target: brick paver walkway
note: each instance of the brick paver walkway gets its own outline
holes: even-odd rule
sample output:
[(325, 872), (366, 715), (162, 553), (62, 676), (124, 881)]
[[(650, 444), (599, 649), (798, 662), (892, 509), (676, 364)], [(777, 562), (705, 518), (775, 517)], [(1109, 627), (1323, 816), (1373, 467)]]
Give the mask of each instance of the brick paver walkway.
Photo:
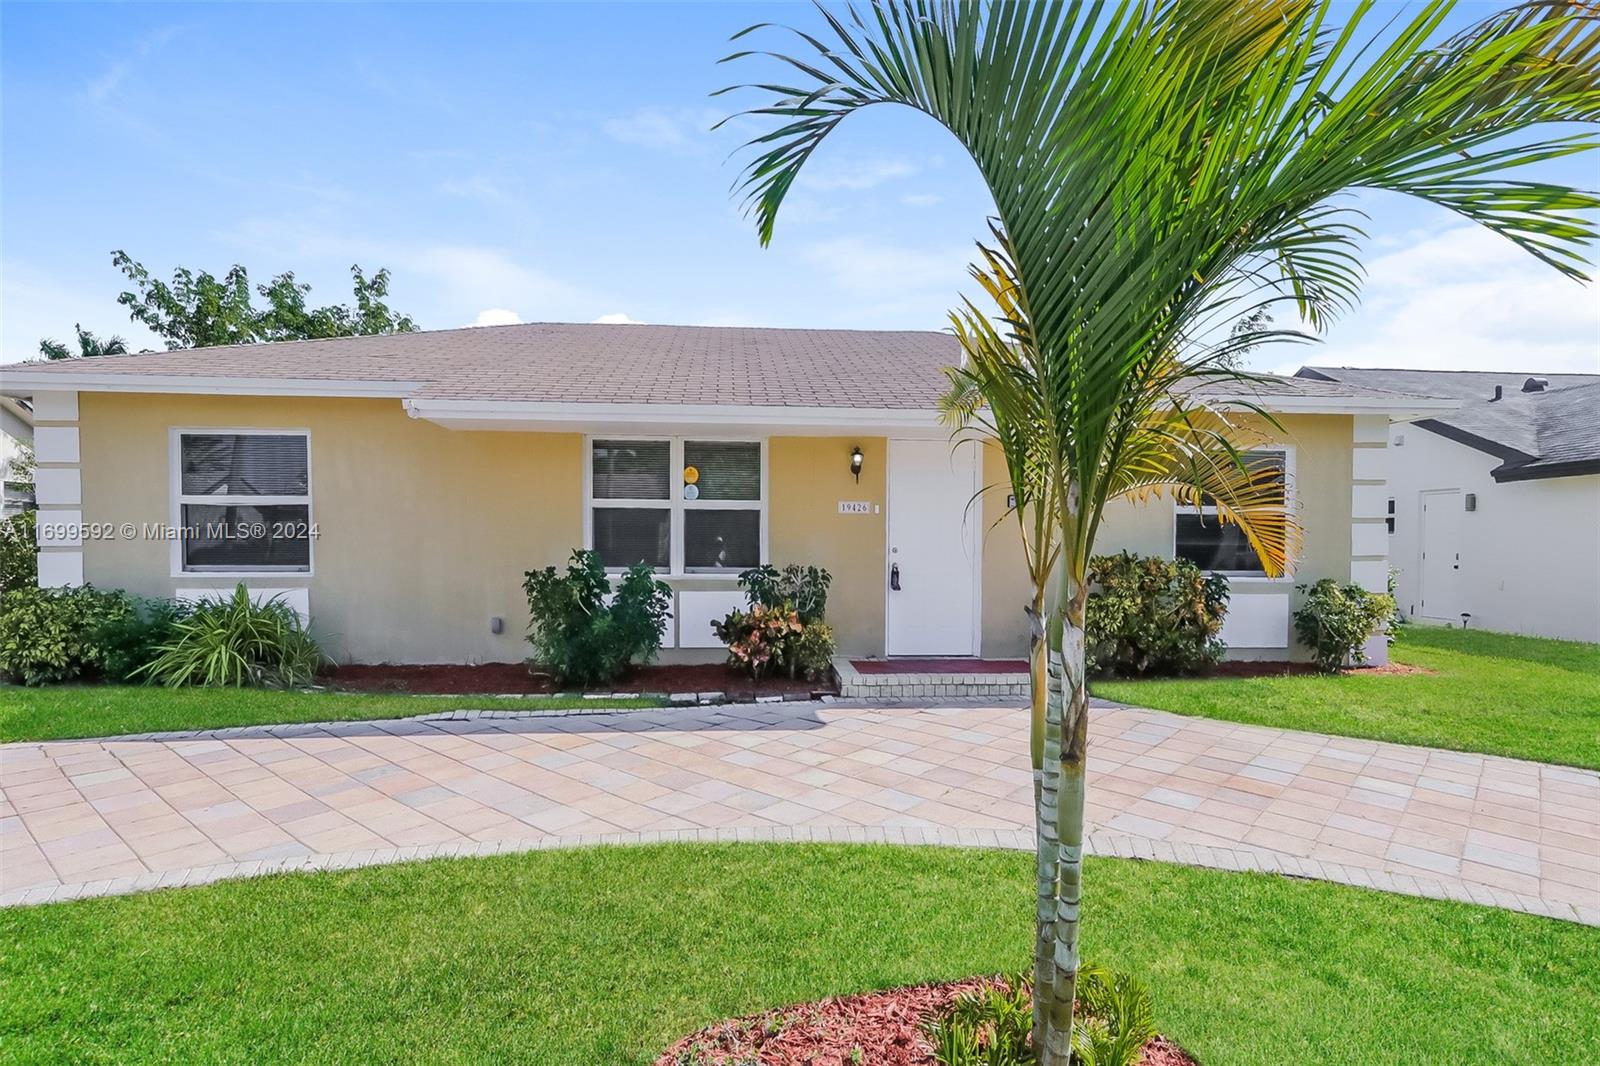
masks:
[[(488, 712), (458, 718), (225, 730), (198, 735), (18, 744), (0, 748), (0, 904), (34, 903), (300, 868), (342, 867), (423, 857), (634, 840), (749, 839), (847, 840), (1032, 847), (1025, 716), (1016, 709), (767, 704), (755, 706), (530, 717)], [(1600, 773), (1511, 760), (1252, 727), (1126, 708), (1095, 708), (1091, 760), (1091, 851), (1229, 868), (1267, 870), (1429, 896), (1463, 899), (1600, 925)]]

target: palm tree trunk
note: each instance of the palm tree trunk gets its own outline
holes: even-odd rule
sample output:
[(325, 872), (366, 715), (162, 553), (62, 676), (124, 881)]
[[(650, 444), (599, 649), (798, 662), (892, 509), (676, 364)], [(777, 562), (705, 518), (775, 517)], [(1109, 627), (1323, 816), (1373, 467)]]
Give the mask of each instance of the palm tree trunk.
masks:
[(1047, 710), (1048, 680), (1048, 651), (1044, 623), (1044, 593), (1040, 590), (1028, 612), (1030, 623), (1030, 752), (1033, 766), (1036, 827), (1036, 935), (1033, 966), (1034, 1009), (1031, 1046), (1042, 1049), (1045, 1041), (1047, 1012), (1041, 1008), (1040, 992), (1051, 988), (1055, 982), (1054, 929), (1058, 851), (1056, 837), (1056, 776), (1052, 768), (1059, 762), (1060, 730), (1049, 728)]
[[(1053, 806), (1054, 830), (1050, 846), (1055, 850), (1054, 893), (1051, 920), (1053, 978), (1047, 986), (1035, 986), (1035, 1018), (1045, 1017), (1042, 1043), (1035, 1044), (1039, 1066), (1070, 1066), (1071, 1039), (1079, 957), (1078, 935), (1081, 889), (1086, 781), (1087, 703), (1084, 620), (1087, 588), (1071, 574), (1070, 561), (1062, 560), (1062, 593), (1048, 629), (1047, 757), (1043, 775), (1047, 800)], [(1046, 839), (1040, 836), (1041, 862)]]

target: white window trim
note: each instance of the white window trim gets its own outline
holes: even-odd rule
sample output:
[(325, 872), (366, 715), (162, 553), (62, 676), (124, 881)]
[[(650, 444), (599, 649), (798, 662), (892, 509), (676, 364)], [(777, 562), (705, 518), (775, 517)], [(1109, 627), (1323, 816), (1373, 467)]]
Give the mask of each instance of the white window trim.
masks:
[[(767, 438), (694, 434), (686, 436), (671, 436), (660, 434), (594, 434), (584, 436), (583, 465), (583, 540), (585, 549), (594, 550), (593, 512), (596, 507), (635, 509), (669, 509), (669, 566), (665, 572), (658, 571), (657, 577), (732, 582), (743, 569), (686, 571), (683, 564), (684, 544), (684, 515), (687, 510), (759, 510), (759, 557), (756, 565), (768, 560), (768, 520), (770, 493)], [(593, 493), (593, 447), (596, 440), (666, 441), (669, 445), (669, 495), (667, 499), (595, 499)], [(754, 443), (760, 446), (760, 498), (754, 501), (734, 500), (685, 500), (682, 494), (681, 474), (684, 466), (684, 446), (686, 441), (701, 443)], [(606, 567), (607, 574), (623, 574), (624, 568)]]
[[(1241, 453), (1263, 453), (1278, 452), (1284, 455), (1285, 489), (1286, 509), (1291, 513), (1298, 510), (1296, 478), (1296, 454), (1294, 444), (1273, 442), (1241, 449)], [(1284, 573), (1277, 577), (1270, 577), (1259, 571), (1208, 570), (1204, 573), (1225, 576), (1231, 584), (1247, 583), (1270, 585), (1285, 585), (1294, 583), (1297, 559), (1291, 557), (1287, 562)], [(1216, 515), (1216, 508), (1176, 504), (1172, 511), (1170, 556), (1177, 560), (1177, 516), (1181, 514)]]
[[(314, 479), (310, 430), (305, 428), (222, 427), (215, 426), (169, 427), (169, 480), (170, 522), (174, 532), (182, 527), (182, 508), (185, 503), (260, 506), (284, 504), (306, 506), (308, 524), (315, 528), (314, 495)], [(182, 492), (181, 461), (181, 440), (184, 435), (299, 436), (305, 438), (307, 459), (307, 489), (304, 496), (185, 496)], [(270, 567), (229, 570), (197, 570), (184, 568), (182, 536), (174, 534), (170, 543), (170, 577), (195, 579), (272, 577), (280, 579), (311, 578), (315, 571), (316, 536), (308, 537), (308, 565), (303, 569), (274, 568)]]

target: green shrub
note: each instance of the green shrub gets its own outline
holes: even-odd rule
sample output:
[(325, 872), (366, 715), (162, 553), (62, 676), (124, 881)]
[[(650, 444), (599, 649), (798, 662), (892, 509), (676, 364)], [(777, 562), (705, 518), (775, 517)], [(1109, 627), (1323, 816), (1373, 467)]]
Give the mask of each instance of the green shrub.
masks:
[(748, 604), (772, 610), (788, 609), (797, 613), (801, 622), (808, 625), (823, 621), (831, 575), (826, 569), (790, 563), (779, 569), (768, 563), (741, 572), (737, 582), (745, 590)]
[(749, 610), (735, 610), (722, 620), (711, 622), (714, 633), (729, 649), (729, 664), (746, 672), (754, 679), (780, 672), (792, 679), (802, 677), (816, 682), (828, 674), (835, 645), (833, 630), (823, 622), (831, 576), (825, 568), (789, 564), (780, 569), (769, 563), (741, 572), (737, 581), (745, 591)]
[(100, 650), (100, 672), (107, 681), (132, 681), (140, 669), (154, 660), (162, 647), (176, 639), (176, 625), (192, 613), (193, 605), (182, 601), (156, 599), (134, 600), (134, 611), (102, 620), (93, 631), (93, 642)]
[(1348, 662), (1360, 665), (1366, 662), (1365, 645), (1371, 637), (1385, 630), (1396, 609), (1392, 596), (1368, 592), (1357, 584), (1341, 584), (1329, 577), (1308, 585), (1295, 586), (1305, 595), (1302, 604), (1294, 613), (1293, 619), (1296, 632), (1302, 642), (1311, 649), (1313, 660), (1319, 670), (1330, 673), (1338, 672)]
[(35, 531), (36, 527), (36, 512), (29, 510), (10, 516), (0, 521), (0, 592), (37, 585), (37, 567)]
[(154, 648), (154, 658), (131, 672), (133, 676), (173, 688), (188, 684), (212, 687), (263, 685), (289, 687), (309, 682), (327, 660), (318, 645), (305, 630), (294, 610), (278, 598), (256, 604), (242, 582), (228, 599), (198, 601), (186, 615), (171, 619), (167, 639)]
[(1079, 1009), (1073, 1025), (1072, 1043), (1074, 1063), (1084, 1066), (1132, 1066), (1142, 1060), (1144, 1045), (1156, 1035), (1152, 998), (1146, 985), (1131, 975), (1112, 972), (1094, 965), (1085, 965), (1079, 971), (1076, 1004)]
[(1114, 675), (1186, 674), (1205, 671), (1220, 659), (1226, 648), (1219, 636), (1229, 599), (1227, 578), (1206, 574), (1188, 560), (1170, 560), (1124, 553), (1091, 558), (1087, 577), (1094, 587), (1086, 606), (1086, 658), (1090, 672)]
[(7, 590), (0, 598), (0, 675), (27, 685), (55, 683), (104, 672), (108, 650), (98, 641), (105, 629), (135, 614), (134, 601), (120, 590), (102, 591), (89, 586), (73, 588), (53, 588), (21, 587)]
[(793, 644), (790, 671), (791, 678), (797, 674), (812, 682), (823, 680), (829, 675), (836, 646), (834, 633), (831, 627), (821, 622), (807, 623)]
[(671, 612), (671, 589), (655, 578), (650, 567), (638, 563), (621, 577), (614, 599), (607, 605), (612, 586), (596, 553), (575, 548), (563, 574), (552, 567), (526, 573), (524, 587), (530, 610), (529, 642), (533, 645), (535, 661), (550, 672), (559, 683), (586, 686), (612, 680), (634, 663), (650, 662), (660, 649), (661, 632)]
[(730, 665), (741, 668), (755, 680), (787, 666), (789, 644), (796, 642), (804, 627), (796, 612), (782, 608), (769, 608), (761, 604), (754, 604), (749, 611), (735, 610), (722, 620), (711, 622), (713, 633), (728, 647)]
[[(1000, 980), (958, 998), (944, 1016), (927, 1025), (927, 1033), (939, 1066), (1026, 1066), (1036, 1061), (1029, 1041), (1032, 1024), (1031, 985), (1025, 974)], [(1142, 1060), (1144, 1046), (1156, 1035), (1152, 1001), (1147, 986), (1130, 975), (1112, 972), (1090, 963), (1079, 970), (1072, 1039), (1073, 1066), (1132, 1066)]]

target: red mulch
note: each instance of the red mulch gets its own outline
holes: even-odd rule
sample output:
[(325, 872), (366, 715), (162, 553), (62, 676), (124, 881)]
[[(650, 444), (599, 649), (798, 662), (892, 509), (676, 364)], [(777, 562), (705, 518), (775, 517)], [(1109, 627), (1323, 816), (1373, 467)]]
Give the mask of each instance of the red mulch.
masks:
[(975, 673), (1015, 673), (1026, 674), (1028, 670), (1028, 661), (1007, 659), (1000, 660), (967, 658), (896, 658), (851, 660), (851, 665), (863, 674), (924, 673), (945, 673), (952, 674)]
[[(950, 1008), (959, 995), (986, 986), (993, 978), (981, 977), (943, 984), (909, 987), (827, 999), (775, 1009), (755, 1015), (720, 1022), (679, 1040), (660, 1055), (654, 1066), (732, 1066), (753, 1061), (768, 1066), (937, 1066), (932, 1047), (922, 1030), (929, 1021)], [(1158, 1036), (1146, 1045), (1140, 1066), (1196, 1066), (1195, 1061), (1172, 1042)]]
[[(1231, 678), (1246, 678), (1309, 675), (1317, 673), (1316, 666), (1308, 662), (1228, 660), (1217, 664), (1205, 676)], [(1434, 672), (1424, 668), (1397, 663), (1391, 663), (1381, 666), (1367, 666), (1350, 669), (1344, 672), (1353, 675), (1396, 675), (1430, 674)]]
[[(558, 691), (548, 675), (531, 673), (524, 663), (494, 663), (474, 665), (442, 664), (410, 665), (341, 665), (329, 669), (324, 676), (335, 687), (356, 691), (417, 694), (537, 694)], [(723, 692), (732, 701), (748, 700), (758, 696), (808, 697), (815, 691), (832, 691), (831, 685), (781, 678), (763, 679), (759, 684), (722, 664), (657, 665), (634, 668), (625, 676), (595, 691), (640, 693)]]

